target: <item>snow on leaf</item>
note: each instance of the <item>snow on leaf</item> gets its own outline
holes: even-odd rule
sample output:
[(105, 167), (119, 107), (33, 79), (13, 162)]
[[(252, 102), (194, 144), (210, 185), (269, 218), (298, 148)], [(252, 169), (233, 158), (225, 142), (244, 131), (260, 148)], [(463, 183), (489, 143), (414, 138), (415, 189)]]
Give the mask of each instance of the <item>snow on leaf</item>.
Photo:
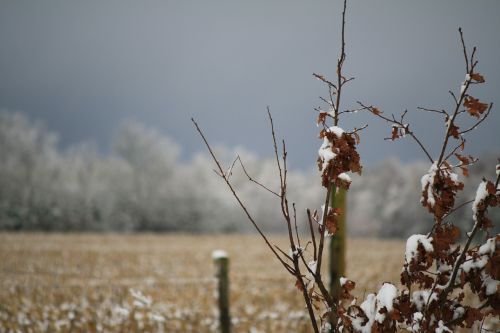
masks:
[(333, 126), (327, 129), (329, 130), (326, 131), (333, 133), (338, 137), (336, 138), (341, 138), (342, 136), (345, 132), (343, 129), (337, 126)]
[(472, 209), (474, 214), (473, 213), (473, 217), (474, 221), (477, 221), (478, 214), (480, 211), (482, 207), (481, 206), (489, 194), (487, 188), (487, 181), (483, 180), (479, 185), (477, 189), (475, 199), (473, 203)]
[(438, 323), (438, 327), (435, 329), (435, 333), (444, 333), (448, 332), (452, 333), (453, 331), (449, 329), (449, 328), (445, 326), (444, 322), (441, 319)]
[(434, 249), (432, 243), (433, 238), (425, 235), (420, 234), (416, 234), (411, 236), (407, 239), (406, 245), (405, 258), (405, 262), (409, 263), (415, 258), (417, 257), (418, 253), (418, 245), (421, 244), (426, 251), (431, 253)]
[(389, 283), (384, 283), (377, 294), (376, 298), (377, 302), (377, 312), (375, 318), (375, 320), (382, 324), (385, 319), (385, 313), (381, 313), (380, 310), (385, 307), (387, 313), (391, 313), (393, 310), (393, 304), (394, 300), (397, 296), (397, 289), (393, 284)]

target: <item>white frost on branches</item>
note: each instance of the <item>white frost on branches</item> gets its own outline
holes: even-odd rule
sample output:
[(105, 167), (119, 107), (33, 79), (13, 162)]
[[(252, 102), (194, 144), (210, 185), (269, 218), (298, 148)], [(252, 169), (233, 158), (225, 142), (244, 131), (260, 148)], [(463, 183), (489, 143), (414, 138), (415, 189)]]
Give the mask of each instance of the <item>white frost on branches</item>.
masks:
[[(321, 225), (323, 224), (323, 220), (325, 212), (325, 205), (323, 205), (325, 204), (321, 205), (321, 213), (322, 213), (317, 223)], [(332, 213), (333, 209), (333, 207), (329, 206), (328, 209), (328, 214)]]
[(460, 92), (461, 96), (465, 91), (468, 82), (471, 81), (471, 77), (470, 74), (467, 73), (465, 76), (465, 80), (462, 84), (461, 87)]

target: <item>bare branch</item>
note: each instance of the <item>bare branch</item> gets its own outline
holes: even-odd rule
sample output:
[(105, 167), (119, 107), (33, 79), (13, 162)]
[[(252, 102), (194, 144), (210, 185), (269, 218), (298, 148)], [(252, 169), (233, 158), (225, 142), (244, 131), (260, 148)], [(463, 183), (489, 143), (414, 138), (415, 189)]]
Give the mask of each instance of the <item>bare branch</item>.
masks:
[(335, 106), (335, 110), (334, 125), (337, 126), (339, 121), (338, 117), (338, 113), (340, 109), (340, 99), (342, 87), (343, 83), (341, 82), (346, 79), (342, 75), (342, 70), (344, 62), (346, 57), (345, 50), (345, 22), (346, 4), (346, 0), (344, 0), (343, 7), (342, 17), (341, 40), (341, 49), (340, 56), (337, 62), (337, 83), (338, 87), (336, 97)]
[(227, 178), (229, 179), (232, 174), (232, 171), (234, 166), (236, 162), (239, 158), (239, 156), (237, 156), (233, 161), (231, 165), (227, 170), (226, 173), (225, 172)]
[(464, 55), (466, 67), (466, 72), (469, 73), (469, 62), (467, 53), (466, 49), (466, 45), (463, 36), (463, 32), (461, 27), (458, 28), (459, 32)]
[[(432, 164), (434, 161), (430, 154), (423, 144), (418, 138), (410, 129), (408, 124), (403, 123), (404, 117), (407, 111), (405, 110), (401, 116), (401, 121), (396, 120), (395, 116), (392, 114), (392, 119), (385, 116), (380, 112), (375, 112), (372, 110), (376, 109), (372, 106), (366, 106), (361, 101), (356, 102), (365, 109), (369, 110), (376, 116), (386, 121), (399, 127), (404, 129), (405, 133), (406, 134), (410, 135), (413, 139), (420, 147), (427, 157)], [(391, 139), (393, 138), (388, 138)]]
[(246, 207), (241, 200), (227, 177), (224, 174), (223, 168), (220, 163), (200, 128), (196, 122), (192, 117), (191, 120), (195, 126), (198, 132), (202, 138), (212, 158), (216, 164), (219, 171), (223, 179), (235, 198), (247, 217), (247, 218), (252, 224), (266, 244), (281, 264), (289, 271), (287, 263), (283, 259), (276, 251), (267, 238), (248, 211)]
[(332, 102), (330, 101), (332, 100), (328, 100), (321, 96), (319, 98), (324, 102), (330, 106), (331, 107), (333, 107), (334, 106)]
[(297, 224), (296, 208), (295, 203), (292, 203), (293, 211), (293, 218), (295, 229), (297, 241), (299, 248), (301, 247), (301, 243), (298, 231)]
[(325, 83), (329, 86), (337, 90), (337, 86), (333, 83), (327, 79), (322, 75), (321, 74), (313, 73), (313, 76), (320, 80), (321, 81)]
[(449, 117), (448, 113), (443, 109), (444, 110), (428, 109), (430, 108), (417, 107), (417, 110), (428, 112), (431, 112), (445, 115), (445, 116)]
[(443, 221), (455, 212), (465, 206), (475, 201), (474, 200), (474, 199), (470, 200), (469, 200), (455, 207), (451, 210), (445, 215), (443, 217), (441, 221)]
[(363, 130), (367, 128), (368, 126), (368, 124), (363, 125), (362, 127), (358, 128), (354, 128), (354, 130), (350, 132), (347, 132), (347, 134), (353, 134)]
[[(278, 245), (274, 244), (273, 245), (279, 252), (283, 254), (284, 257), (293, 262), (293, 258), (281, 249)], [(291, 273), (294, 274), (295, 274), (295, 272)]]
[(316, 262), (317, 259), (317, 249), (315, 236), (315, 232), (314, 232), (312, 220), (311, 213), (309, 209), (306, 210), (306, 211), (308, 219), (310, 230), (311, 237), (313, 245), (313, 257)]
[(456, 96), (453, 91), (450, 90), (449, 92), (453, 98), (455, 102), (455, 104), (460, 105), (460, 104)]
[(458, 149), (462, 149), (464, 147), (466, 140), (462, 137), (460, 137), (460, 143), (456, 146), (452, 150), (444, 159), (445, 161), (447, 160), (456, 153)]
[(282, 170), (278, 153), (277, 143), (274, 129), (273, 118), (272, 118), (269, 106), (268, 105), (267, 110), (268, 115), (270, 122), (272, 135), (274, 151), (277, 165), (279, 172), (281, 188), (283, 187), (283, 179)]
[(249, 175), (240, 156), (238, 155), (237, 159), (238, 159), (243, 170), (249, 181), (250, 181), (261, 187), (265, 190), (278, 197), (280, 197), (280, 195), (274, 191), (268, 188), (268, 187), (257, 181)]

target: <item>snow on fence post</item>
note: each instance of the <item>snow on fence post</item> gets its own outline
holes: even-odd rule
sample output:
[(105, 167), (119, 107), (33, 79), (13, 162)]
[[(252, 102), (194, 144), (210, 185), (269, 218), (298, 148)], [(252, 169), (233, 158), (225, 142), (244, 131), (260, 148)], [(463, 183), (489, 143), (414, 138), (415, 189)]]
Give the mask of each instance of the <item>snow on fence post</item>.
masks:
[[(343, 189), (334, 187), (332, 192), (331, 205), (335, 208), (340, 208), (341, 213), (337, 221), (337, 231), (335, 235), (331, 237), (329, 245), (329, 287), (330, 293), (334, 299), (339, 299), (341, 290), (340, 282), (340, 278), (345, 276), (345, 263), (346, 233), (346, 191)], [(337, 318), (332, 318), (332, 322), (336, 324)]]
[(231, 323), (229, 307), (229, 259), (228, 255), (225, 251), (221, 250), (215, 250), (212, 254), (212, 259), (213, 257), (215, 268), (215, 275), (217, 282), (217, 298), (219, 314), (220, 328), (221, 333), (231, 333)]

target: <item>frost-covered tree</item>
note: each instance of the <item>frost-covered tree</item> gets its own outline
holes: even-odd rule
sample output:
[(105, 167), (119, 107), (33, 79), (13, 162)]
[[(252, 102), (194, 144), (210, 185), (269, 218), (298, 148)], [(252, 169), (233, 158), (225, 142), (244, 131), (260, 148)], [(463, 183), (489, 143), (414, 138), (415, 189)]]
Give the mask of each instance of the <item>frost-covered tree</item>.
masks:
[(24, 117), (19, 114), (0, 112), (0, 149), (2, 156), (0, 160), (0, 223), (2, 227), (10, 229), (33, 228), (41, 229), (50, 228), (50, 222), (54, 215), (58, 214), (53, 197), (46, 195), (53, 191), (58, 175), (58, 167), (59, 157), (55, 148), (56, 138), (53, 134), (49, 133), (39, 124), (32, 124)]

